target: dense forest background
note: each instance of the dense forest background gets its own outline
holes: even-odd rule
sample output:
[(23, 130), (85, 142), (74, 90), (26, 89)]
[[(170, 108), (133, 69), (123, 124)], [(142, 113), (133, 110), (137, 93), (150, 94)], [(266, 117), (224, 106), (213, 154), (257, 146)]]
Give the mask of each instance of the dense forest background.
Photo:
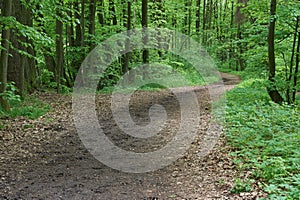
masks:
[[(7, 83), (9, 88), (15, 86), (20, 96), (37, 89), (46, 88), (52, 88), (60, 92), (68, 91), (72, 87), (82, 61), (95, 46), (114, 34), (123, 31), (143, 27), (159, 27), (177, 30), (193, 38), (206, 48), (219, 67), (239, 71), (254, 71), (258, 75), (268, 77), (266, 85), (273, 100), (279, 103), (285, 101), (289, 103), (294, 103), (297, 86), (297, 75), (299, 66), (299, 1), (289, 1), (285, 0), (273, 1), (265, 0), (261, 1), (243, 0), (219, 0), (155, 1), (145, 0), (141, 1), (117, 0), (111, 1), (81, 0), (58, 1), (48, 0), (44, 1), (24, 0), (11, 1), (7, 0), (1, 3), (2, 40), (1, 45), (1, 93), (7, 93)], [(114, 84), (121, 76), (140, 62), (164, 62), (182, 71), (192, 70), (188, 64), (163, 52), (144, 50), (146, 51), (129, 53), (121, 58), (108, 69), (105, 76), (100, 82), (100, 88)], [(3, 100), (8, 98), (2, 98), (2, 107), (7, 110), (8, 106)]]
[[(208, 52), (215, 62), (219, 70), (239, 75), (245, 81), (227, 95), (226, 135), (232, 149), (232, 155), (237, 168), (253, 172), (247, 177), (238, 177), (232, 191), (237, 193), (250, 191), (254, 181), (275, 199), (299, 199), (299, 157), (299, 109), (299, 95), (300, 85), (299, 81), (300, 31), (300, 0), (139, 0), (65, 0), (61, 1), (49, 0), (0, 0), (1, 13), (0, 22), (1, 29), (0, 90), (1, 116), (14, 112), (14, 107), (22, 107), (20, 103), (34, 91), (45, 92), (70, 93), (82, 62), (93, 48), (114, 34), (137, 28), (166, 28), (181, 32), (199, 42)], [(146, 49), (130, 52), (115, 60), (109, 67), (99, 81), (98, 90), (108, 90), (127, 72), (142, 63), (164, 63), (181, 73), (188, 79), (191, 85), (205, 84), (197, 70), (186, 61), (165, 51)], [(143, 75), (137, 73), (134, 79), (144, 79)], [(32, 106), (25, 114), (32, 113), (36, 107)], [(5, 125), (0, 124), (0, 129), (5, 129)], [(43, 111), (35, 116), (40, 116)]]

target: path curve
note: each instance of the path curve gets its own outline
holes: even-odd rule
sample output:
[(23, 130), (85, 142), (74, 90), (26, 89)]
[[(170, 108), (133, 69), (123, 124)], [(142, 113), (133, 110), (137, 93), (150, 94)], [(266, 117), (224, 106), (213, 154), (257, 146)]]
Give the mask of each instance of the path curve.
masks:
[[(8, 119), (2, 119), (7, 125), (0, 133), (1, 144), (0, 149), (0, 199), (121, 199), (145, 199), (149, 200), (164, 199), (252, 199), (256, 197), (251, 194), (235, 195), (230, 193), (237, 171), (228, 154), (228, 148), (225, 144), (223, 136), (209, 155), (203, 158), (198, 156), (199, 146), (201, 139), (201, 133), (205, 132), (208, 123), (211, 117), (209, 113), (210, 103), (208, 92), (205, 88), (200, 88), (196, 92), (201, 102), (201, 122), (199, 138), (193, 144), (184, 157), (178, 160), (171, 165), (155, 172), (140, 174), (129, 174), (114, 170), (105, 166), (92, 157), (82, 144), (76, 132), (72, 119), (70, 96), (45, 93), (38, 94), (42, 100), (50, 104), (53, 110), (37, 120), (30, 120), (20, 117), (14, 120)], [(140, 147), (140, 151), (154, 149), (168, 141), (168, 131), (175, 129), (178, 116), (176, 101), (173, 106), (172, 94), (157, 92), (140, 92), (134, 101), (132, 108), (135, 112), (134, 116), (139, 124), (144, 121), (138, 121), (141, 117), (147, 119), (143, 114), (147, 108), (155, 99), (159, 99), (163, 105), (171, 105), (170, 125), (162, 139), (154, 141), (142, 146), (140, 142), (129, 138), (118, 132), (118, 129), (111, 120), (111, 114), (109, 110), (109, 95), (99, 95), (97, 98), (99, 118), (108, 136), (123, 148)], [(221, 73), (226, 89), (231, 89), (240, 80), (237, 76)], [(259, 197), (259, 191), (255, 194)]]

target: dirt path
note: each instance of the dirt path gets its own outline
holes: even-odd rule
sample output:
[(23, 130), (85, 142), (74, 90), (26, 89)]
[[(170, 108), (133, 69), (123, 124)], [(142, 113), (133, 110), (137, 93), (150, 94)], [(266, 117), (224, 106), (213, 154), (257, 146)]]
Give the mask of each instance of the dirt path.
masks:
[[(225, 145), (225, 139), (221, 137), (211, 153), (202, 159), (198, 154), (201, 137), (206, 130), (209, 119), (210, 99), (206, 87), (194, 87), (199, 100), (201, 117), (201, 123), (199, 127), (199, 135), (185, 155), (169, 166), (154, 172), (139, 174), (124, 173), (110, 168), (97, 161), (86, 149), (82, 144), (77, 134), (73, 123), (71, 109), (71, 97), (65, 95), (41, 94), (41, 98), (52, 105), (53, 110), (46, 115), (37, 120), (31, 120), (20, 118), (13, 120), (1, 119), (7, 123), (5, 129), (1, 130), (0, 135), (1, 144), (0, 149), (0, 199), (110, 199), (147, 199), (151, 200), (160, 199), (254, 199), (260, 193), (256, 192), (235, 195), (230, 193), (237, 171), (228, 155), (228, 149)], [(144, 123), (149, 120), (145, 114), (148, 108), (156, 102), (166, 106), (168, 113), (169, 122), (161, 135), (146, 143), (123, 134), (112, 120), (112, 115), (110, 111), (110, 97), (106, 95), (99, 95), (97, 101), (100, 121), (107, 135), (114, 143), (123, 148), (136, 149), (140, 152), (150, 151), (163, 146), (173, 137), (172, 132), (176, 131), (176, 125), (180, 119), (178, 103), (170, 91), (166, 90), (159, 92), (137, 92), (130, 108), (137, 123)], [(222, 73), (226, 89), (231, 89), (239, 81), (238, 77), (228, 74)]]

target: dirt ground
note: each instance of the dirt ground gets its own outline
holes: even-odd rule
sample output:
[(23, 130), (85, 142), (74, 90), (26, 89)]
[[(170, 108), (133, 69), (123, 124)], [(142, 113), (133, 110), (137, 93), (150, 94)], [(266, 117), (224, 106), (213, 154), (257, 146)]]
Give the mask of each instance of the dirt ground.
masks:
[[(230, 147), (226, 145), (226, 138), (221, 136), (211, 153), (203, 158), (199, 156), (201, 137), (206, 131), (208, 122), (211, 118), (210, 112), (211, 100), (205, 87), (183, 87), (182, 90), (191, 89), (195, 91), (198, 98), (201, 119), (198, 136), (184, 156), (165, 168), (152, 172), (137, 174), (126, 173), (109, 168), (94, 158), (83, 145), (77, 133), (73, 122), (72, 109), (72, 100), (71, 96), (48, 93), (39, 94), (41, 99), (50, 104), (52, 108), (50, 112), (36, 120), (31, 120), (20, 117), (13, 119), (1, 119), (6, 123), (4, 129), (0, 131), (0, 199), (124, 199), (143, 199), (147, 200), (166, 199), (255, 199), (264, 194), (254, 185), (254, 191), (248, 193), (232, 194), (230, 190), (234, 184), (234, 177), (242, 173), (247, 177), (247, 172), (239, 172), (232, 163), (232, 159), (228, 154)], [(146, 142), (132, 137), (122, 133), (114, 121), (110, 109), (110, 95), (99, 95), (96, 99), (99, 122), (102, 126), (106, 135), (117, 145), (122, 148), (139, 152), (147, 152), (162, 147), (171, 139), (178, 128), (178, 121), (180, 117), (179, 105), (174, 96), (168, 89), (157, 92), (138, 92), (134, 94), (130, 107), (133, 120), (138, 124), (149, 123), (148, 108), (156, 102), (166, 107), (168, 115), (168, 122), (159, 136), (152, 138)], [(226, 90), (231, 89), (239, 81), (238, 77), (229, 74), (221, 73)]]

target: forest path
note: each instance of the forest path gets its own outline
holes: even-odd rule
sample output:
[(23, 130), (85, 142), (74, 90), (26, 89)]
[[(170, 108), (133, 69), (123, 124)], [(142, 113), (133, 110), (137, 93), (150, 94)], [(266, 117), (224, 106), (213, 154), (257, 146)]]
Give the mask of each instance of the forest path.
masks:
[[(0, 148), (1, 153), (0, 160), (0, 199), (122, 199), (147, 199), (151, 200), (160, 199), (254, 199), (260, 192), (245, 193), (238, 195), (231, 194), (230, 190), (233, 186), (234, 178), (238, 172), (232, 162), (232, 158), (228, 156), (229, 148), (225, 144), (225, 138), (221, 137), (210, 154), (204, 157), (198, 155), (201, 136), (207, 129), (207, 125), (211, 117), (209, 113), (210, 99), (206, 87), (200, 86), (188, 88), (195, 90), (199, 100), (201, 117), (201, 123), (199, 127), (199, 137), (193, 143), (184, 156), (165, 168), (152, 172), (140, 174), (133, 174), (121, 172), (110, 168), (97, 161), (86, 149), (81, 142), (73, 123), (73, 118), (71, 110), (72, 104), (71, 96), (46, 93), (40, 94), (42, 100), (50, 104), (53, 109), (46, 115), (36, 120), (30, 120), (20, 117), (16, 119), (3, 119), (7, 124), (6, 128), (0, 132), (1, 143)], [(134, 99), (131, 108), (137, 120), (141, 119), (140, 124), (147, 120), (145, 114), (146, 110), (156, 101), (169, 107), (166, 109), (173, 112), (170, 116), (172, 122), (167, 127), (162, 138), (156, 139), (145, 144), (121, 134), (113, 120), (110, 111), (110, 95), (99, 95), (97, 99), (99, 118), (108, 137), (118, 145), (124, 148), (138, 148), (142, 152), (165, 145), (172, 136), (169, 132), (176, 131), (176, 124), (179, 119), (178, 104), (168, 90), (157, 92), (139, 92)], [(226, 90), (233, 88), (235, 84), (239, 82), (239, 77), (221, 72)], [(183, 86), (182, 90), (189, 89)]]

